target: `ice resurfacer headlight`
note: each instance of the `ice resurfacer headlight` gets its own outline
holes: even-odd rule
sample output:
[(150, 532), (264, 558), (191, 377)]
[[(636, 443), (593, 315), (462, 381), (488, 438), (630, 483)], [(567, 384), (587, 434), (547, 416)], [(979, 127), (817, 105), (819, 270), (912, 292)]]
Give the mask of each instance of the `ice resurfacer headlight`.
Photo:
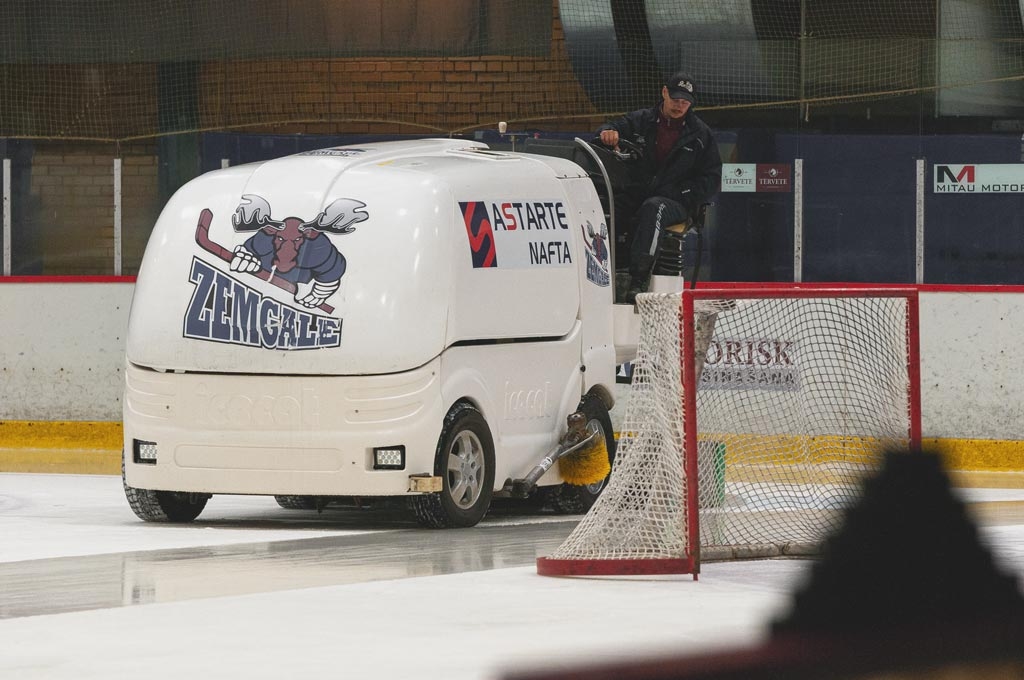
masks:
[(373, 451), (374, 469), (383, 470), (400, 470), (405, 468), (405, 445), (398, 446), (374, 447)]
[(133, 439), (133, 462), (137, 464), (157, 464), (157, 443)]

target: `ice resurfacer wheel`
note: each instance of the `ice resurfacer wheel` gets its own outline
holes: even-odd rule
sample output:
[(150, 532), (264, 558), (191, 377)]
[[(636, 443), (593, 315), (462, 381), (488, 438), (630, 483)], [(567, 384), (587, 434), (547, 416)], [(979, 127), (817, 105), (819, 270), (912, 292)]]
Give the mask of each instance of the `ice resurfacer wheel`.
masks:
[(487, 512), (492, 498), (494, 483), (494, 446), (488, 425), (478, 410), (469, 404), (461, 403), (454, 405), (445, 418), (435, 458), (434, 474), (443, 478), (443, 489), (438, 493), (410, 497), (410, 506), (420, 524), (433, 528), (471, 527), (477, 524)]
[(317, 508), (317, 500), (315, 496), (281, 495), (273, 497), (279, 506), (285, 509), (298, 510), (312, 510)]
[(195, 520), (206, 506), (209, 496), (201, 494), (185, 493), (139, 489), (130, 486), (126, 483), (124, 458), (122, 456), (122, 481), (126, 498), (133, 512), (142, 520), (152, 522), (186, 523)]

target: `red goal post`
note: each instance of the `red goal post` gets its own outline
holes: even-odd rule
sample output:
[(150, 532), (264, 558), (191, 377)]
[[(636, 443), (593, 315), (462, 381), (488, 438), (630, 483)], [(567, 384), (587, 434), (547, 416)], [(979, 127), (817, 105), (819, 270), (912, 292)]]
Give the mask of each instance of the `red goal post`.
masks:
[(537, 559), (539, 575), (699, 574), (701, 561), (815, 553), (822, 540), (841, 523), (843, 512), (858, 500), (862, 479), (876, 470), (886, 449), (919, 449), (921, 431), (918, 291), (915, 287), (805, 284), (744, 284), (642, 295), (637, 299), (642, 328), (612, 476), (598, 501), (553, 555)]

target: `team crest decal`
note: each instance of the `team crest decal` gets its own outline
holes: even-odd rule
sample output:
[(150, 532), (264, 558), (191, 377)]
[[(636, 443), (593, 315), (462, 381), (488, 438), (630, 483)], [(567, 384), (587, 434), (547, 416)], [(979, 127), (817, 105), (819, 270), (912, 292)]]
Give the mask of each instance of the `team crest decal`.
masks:
[[(207, 208), (201, 212), (196, 232), (196, 242), (207, 252), (227, 263), (231, 272), (250, 275), (293, 294), (297, 309), (281, 303), (250, 285), (241, 277), (235, 278), (195, 257), (190, 273), (190, 281), (196, 288), (186, 314), (184, 333), (186, 337), (218, 342), (276, 349), (306, 349), (339, 346), (342, 320), (333, 317), (334, 309), (327, 301), (338, 289), (346, 269), (346, 259), (326, 235), (347, 235), (355, 230), (354, 225), (370, 218), (361, 200), (338, 198), (311, 220), (294, 217), (273, 219), (269, 202), (258, 194), (243, 195), (232, 217), (232, 226), (237, 233), (253, 233), (244, 243), (230, 250), (210, 238), (209, 229), (214, 214)], [(316, 314), (312, 310), (320, 310), (327, 315)]]
[(599, 286), (610, 286), (609, 253), (607, 241), (608, 236), (606, 224), (601, 223), (596, 231), (588, 220), (586, 226), (582, 227), (586, 256), (586, 275), (588, 280)]

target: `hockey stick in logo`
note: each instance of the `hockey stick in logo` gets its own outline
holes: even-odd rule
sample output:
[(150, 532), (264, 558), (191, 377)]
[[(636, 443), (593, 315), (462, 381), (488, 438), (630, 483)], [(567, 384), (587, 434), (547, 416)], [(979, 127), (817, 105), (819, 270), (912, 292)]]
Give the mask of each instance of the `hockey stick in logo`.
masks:
[[(206, 251), (226, 262), (230, 263), (234, 256), (230, 250), (211, 240), (209, 230), (213, 215), (211, 210), (204, 208), (201, 213), (198, 221), (195, 240)], [(266, 269), (250, 273), (255, 276), (293, 294), (296, 292), (296, 285)], [(333, 314), (334, 307), (324, 302), (317, 307), (328, 314)]]

